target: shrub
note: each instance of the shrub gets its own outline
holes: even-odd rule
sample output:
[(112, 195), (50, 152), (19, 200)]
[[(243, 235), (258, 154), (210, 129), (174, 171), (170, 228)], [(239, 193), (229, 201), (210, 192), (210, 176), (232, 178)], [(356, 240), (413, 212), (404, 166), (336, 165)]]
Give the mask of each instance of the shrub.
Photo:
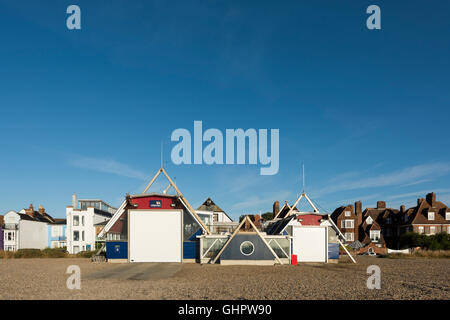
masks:
[(68, 255), (65, 249), (63, 248), (47, 248), (43, 250), (42, 250), (44, 257), (49, 258), (64, 258), (68, 256)]
[(81, 251), (83, 252), (79, 252), (76, 256), (82, 258), (90, 258), (97, 253), (95, 252), (97, 251)]
[(13, 253), (13, 258), (19, 259), (22, 258), (39, 258), (43, 257), (43, 253), (41, 250), (37, 249), (20, 249)]
[(446, 233), (440, 233), (433, 235), (417, 234), (419, 233), (410, 232), (401, 236), (400, 243), (402, 247), (418, 247), (423, 248), (429, 250), (450, 250), (450, 235)]

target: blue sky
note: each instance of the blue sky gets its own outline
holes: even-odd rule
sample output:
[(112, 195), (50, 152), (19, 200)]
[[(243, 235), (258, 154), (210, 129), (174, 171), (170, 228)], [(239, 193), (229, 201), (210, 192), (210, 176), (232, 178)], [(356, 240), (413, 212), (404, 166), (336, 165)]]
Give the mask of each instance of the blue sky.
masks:
[[(244, 214), (270, 211), (274, 200), (294, 202), (301, 189), (301, 164), (305, 163), (307, 192), (326, 211), (360, 199), (365, 206), (374, 206), (377, 200), (386, 200), (389, 206), (413, 205), (417, 197), (436, 190), (438, 199), (450, 204), (449, 91), (450, 21), (447, 15), (450, 5), (444, 1), (129, 1), (0, 1), (0, 113), (2, 121), (0, 128), (0, 213), (42, 203), (53, 216), (62, 217), (74, 191), (81, 198), (100, 198), (118, 207), (126, 192), (139, 193), (160, 165), (160, 142), (164, 142), (166, 169), (195, 208), (209, 196), (234, 217)], [(205, 129), (280, 128), (280, 170), (276, 176), (259, 176), (259, 165), (175, 165), (170, 162), (171, 132), (179, 127), (193, 130), (193, 120), (202, 120)], [(66, 7), (72, 4), (80, 5), (83, 30), (69, 31), (66, 27)], [(367, 6), (377, 4), (381, 7), (382, 30), (368, 30), (365, 25)]]

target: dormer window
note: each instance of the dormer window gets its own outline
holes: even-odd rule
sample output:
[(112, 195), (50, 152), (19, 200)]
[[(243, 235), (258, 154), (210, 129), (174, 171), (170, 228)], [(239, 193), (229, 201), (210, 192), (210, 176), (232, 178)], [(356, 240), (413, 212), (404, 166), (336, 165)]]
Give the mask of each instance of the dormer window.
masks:
[(370, 237), (371, 241), (376, 242), (378, 242), (380, 238), (380, 231), (378, 230), (371, 230), (370, 233)]
[(344, 212), (345, 216), (346, 217), (350, 217), (351, 216), (351, 212), (350, 211), (346, 211)]
[(434, 220), (435, 219), (435, 215), (434, 212), (428, 212), (428, 220)]
[(366, 223), (370, 225), (371, 224), (373, 223), (373, 219), (369, 216), (366, 220)]
[(446, 212), (446, 220), (450, 220), (450, 211), (448, 212)]

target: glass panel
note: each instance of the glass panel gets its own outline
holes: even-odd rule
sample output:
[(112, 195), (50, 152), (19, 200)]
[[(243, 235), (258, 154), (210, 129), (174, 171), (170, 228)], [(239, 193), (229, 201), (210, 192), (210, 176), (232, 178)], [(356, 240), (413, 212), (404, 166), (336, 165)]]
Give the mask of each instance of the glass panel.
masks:
[[(207, 258), (211, 258), (211, 259), (215, 257), (223, 247), (228, 239), (229, 238), (219, 238), (221, 239), (213, 238), (201, 238), (200, 240), (202, 243), (202, 257)], [(209, 252), (204, 256), (206, 252), (207, 251)]]
[(183, 214), (184, 228), (183, 237), (183, 241), (195, 241), (195, 239), (189, 240), (201, 227), (200, 226), (190, 214), (186, 211), (185, 210)]
[(289, 258), (290, 241), (286, 238), (275, 238), (269, 239), (271, 238), (265, 238), (265, 239), (269, 244), (270, 246), (279, 258)]

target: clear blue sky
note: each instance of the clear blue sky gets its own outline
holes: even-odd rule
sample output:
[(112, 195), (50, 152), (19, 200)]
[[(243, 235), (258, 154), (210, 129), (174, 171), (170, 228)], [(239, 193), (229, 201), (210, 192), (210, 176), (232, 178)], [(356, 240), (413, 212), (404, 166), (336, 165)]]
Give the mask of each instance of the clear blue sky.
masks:
[[(194, 120), (202, 120), (204, 128), (280, 128), (280, 170), (276, 176), (259, 176), (259, 166), (176, 166), (169, 162), (165, 167), (195, 208), (209, 196), (233, 216), (269, 211), (274, 200), (294, 202), (301, 189), (301, 163), (305, 162), (307, 191), (324, 208), (329, 210), (360, 199), (364, 206), (373, 206), (377, 200), (386, 200), (390, 206), (412, 205), (417, 197), (434, 190), (438, 198), (450, 205), (449, 90), (450, 25), (448, 1), (232, 1), (26, 1), (0, 0), (0, 148), (0, 213), (42, 203), (53, 216), (62, 217), (74, 191), (81, 198), (101, 198), (113, 205), (119, 205), (126, 193), (139, 193), (160, 165), (160, 142), (165, 141), (165, 157), (169, 161), (171, 132), (178, 127), (192, 130)], [(66, 27), (66, 7), (71, 4), (80, 5), (82, 13), (82, 31), (69, 31)], [(367, 5), (381, 6), (382, 30), (368, 30), (365, 25)]]

